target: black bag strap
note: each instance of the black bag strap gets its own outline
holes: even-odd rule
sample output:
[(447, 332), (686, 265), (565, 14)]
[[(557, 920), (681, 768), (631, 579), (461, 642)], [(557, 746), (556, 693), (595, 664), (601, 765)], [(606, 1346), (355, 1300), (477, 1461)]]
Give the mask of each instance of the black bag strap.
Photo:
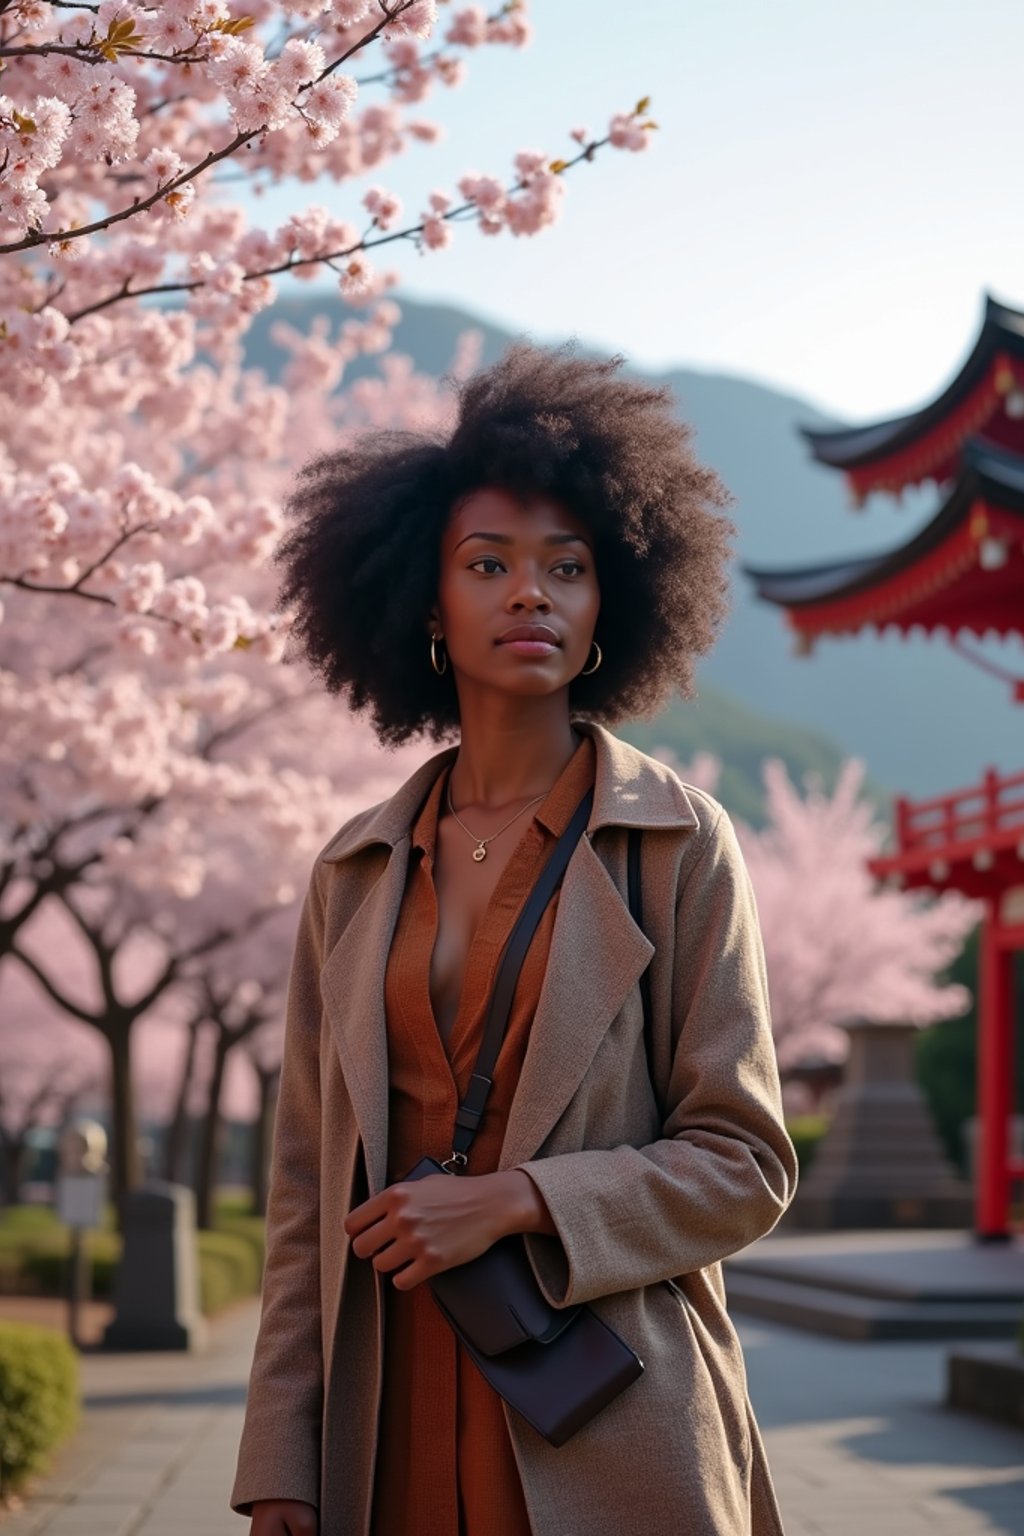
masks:
[[(630, 912), (638, 927), (643, 931), (642, 888), (641, 879), (641, 828), (628, 828), (627, 874), (628, 904)], [(650, 982), (650, 965), (640, 975), (640, 986), (644, 1024), (644, 1038), (649, 1077), (660, 1109), (660, 1101), (655, 1084), (653, 1050), (652, 1013)]]
[(494, 1069), (507, 1028), (515, 988), (527, 950), (549, 900), (560, 880), (589, 819), (594, 792), (592, 786), (587, 791), (548, 857), (503, 949), (496, 980), (490, 999), (481, 1042), (468, 1090), (457, 1112), (451, 1158), (443, 1165), (450, 1173), (466, 1167), (468, 1153), (480, 1124), (491, 1088)]

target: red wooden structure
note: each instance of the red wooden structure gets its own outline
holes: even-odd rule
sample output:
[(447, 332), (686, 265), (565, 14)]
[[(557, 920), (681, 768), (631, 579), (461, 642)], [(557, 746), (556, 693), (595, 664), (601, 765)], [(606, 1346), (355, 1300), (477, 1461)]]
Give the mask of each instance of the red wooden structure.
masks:
[[(980, 336), (956, 378), (937, 399), (910, 415), (860, 428), (804, 433), (816, 458), (844, 472), (855, 503), (874, 490), (895, 491), (930, 478), (940, 488), (941, 506), (928, 524), (905, 544), (880, 555), (788, 571), (747, 570), (760, 597), (783, 608), (802, 654), (808, 654), (819, 637), (871, 629), (943, 633), (961, 653), (1005, 677), (1017, 702), (1024, 702), (1024, 681), (965, 651), (960, 632), (1024, 636), (1024, 315), (988, 299)], [(957, 890), (985, 902), (980, 952), (977, 1091), (980, 1131), (976, 1181), (976, 1232), (986, 1240), (1009, 1235), (1012, 1185), (1024, 1182), (1024, 1161), (1010, 1157), (1014, 1035), (1013, 966), (1015, 952), (1024, 949), (1024, 773), (1004, 775), (988, 770), (980, 785), (922, 802), (896, 801), (894, 849), (870, 865), (875, 875), (909, 889)]]

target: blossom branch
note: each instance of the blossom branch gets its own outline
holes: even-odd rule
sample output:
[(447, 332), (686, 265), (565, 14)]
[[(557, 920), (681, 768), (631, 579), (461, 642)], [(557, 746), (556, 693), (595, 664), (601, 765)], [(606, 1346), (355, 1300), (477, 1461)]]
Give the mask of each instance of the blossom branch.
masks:
[[(132, 218), (172, 195), (184, 186), (201, 176), (214, 165), (234, 154), (252, 140), (266, 133), (269, 125), (265, 122), (250, 130), (238, 132), (233, 140), (218, 150), (213, 150), (201, 161), (176, 176), (147, 197), (134, 199), (130, 206), (118, 210), (88, 224), (55, 232), (46, 232), (41, 229), (30, 230), (20, 240), (0, 244), (0, 255), (34, 249), (43, 244), (59, 244), (63, 246)], [(381, 20), (368, 32), (322, 71), (315, 80), (307, 82), (300, 87), (299, 95), (317, 86), (349, 59), (371, 43), (404, 12), (416, 4), (418, 0), (404, 0), (392, 11), (387, 11), (383, 0), (377, 0), (383, 12)]]
[[(426, 222), (422, 220), (400, 230), (363, 237), (357, 242), (338, 250), (309, 257), (295, 257), (293, 253), (284, 261), (243, 274), (242, 281), (249, 282), (275, 276), (286, 275), (306, 267), (324, 265), (337, 272), (336, 263), (363, 251), (368, 251), (400, 241), (414, 240), (424, 232)], [(210, 285), (207, 279), (194, 279), (152, 285), (131, 290), (126, 283), (116, 292), (68, 314), (67, 319), (71, 325), (87, 316), (104, 310), (126, 299), (162, 294), (195, 292)], [(591, 141), (571, 159), (554, 161), (561, 176), (584, 161), (591, 162), (598, 151), (612, 142), (609, 136)], [(467, 201), (436, 216), (440, 223), (462, 222), (479, 214), (478, 204)], [(522, 190), (523, 182), (516, 182), (508, 189), (509, 195)]]

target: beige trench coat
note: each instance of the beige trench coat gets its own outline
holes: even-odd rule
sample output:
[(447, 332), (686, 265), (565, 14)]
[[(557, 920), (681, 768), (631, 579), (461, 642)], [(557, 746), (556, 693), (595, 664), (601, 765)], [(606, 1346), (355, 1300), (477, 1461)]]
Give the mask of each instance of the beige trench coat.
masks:
[[(564, 875), (545, 977), (499, 1163), (528, 1170), (545, 1198), (559, 1235), (525, 1239), (539, 1280), (554, 1305), (589, 1302), (645, 1361), (643, 1376), (560, 1449), (554, 1449), (513, 1412), (506, 1412), (535, 1536), (777, 1536), (781, 1524), (760, 1437), (750, 1409), (741, 1352), (725, 1308), (720, 1261), (774, 1227), (794, 1193), (797, 1161), (783, 1124), (756, 905), (731, 823), (716, 801), (598, 724), (575, 720), (596, 745), (596, 782), (591, 818)], [(244, 1515), (257, 1499), (296, 1498), (320, 1507), (320, 1536), (365, 1536), (369, 1524), (383, 1346), (381, 1284), (371, 1264), (352, 1255), (341, 1223), (348, 1210), (385, 1186), (388, 1090), (383, 984), (387, 954), (405, 883), (412, 821), (434, 778), (456, 754), (453, 745), (429, 758), (389, 799), (347, 821), (318, 858), (311, 877), (293, 962), (272, 1157), (262, 1309), (231, 1506)], [(643, 827), (643, 933), (626, 907), (626, 831)], [(638, 979), (651, 965), (655, 1076), (666, 1119), (657, 1112), (647, 1070)]]

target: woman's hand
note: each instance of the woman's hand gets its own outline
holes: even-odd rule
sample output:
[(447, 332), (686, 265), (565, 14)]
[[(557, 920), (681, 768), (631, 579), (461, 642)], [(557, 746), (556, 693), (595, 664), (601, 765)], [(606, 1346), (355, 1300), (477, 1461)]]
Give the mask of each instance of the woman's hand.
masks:
[(515, 1169), (506, 1172), (472, 1177), (441, 1174), (391, 1186), (350, 1212), (343, 1223), (357, 1257), (371, 1259), (378, 1272), (391, 1273), (396, 1289), (407, 1290), (442, 1271), (476, 1258), (500, 1238), (512, 1232), (553, 1231), (544, 1201), (529, 1175)]
[(279, 1499), (254, 1501), (252, 1508), (252, 1522), (249, 1536), (318, 1536), (319, 1523), (317, 1507), (302, 1501)]

